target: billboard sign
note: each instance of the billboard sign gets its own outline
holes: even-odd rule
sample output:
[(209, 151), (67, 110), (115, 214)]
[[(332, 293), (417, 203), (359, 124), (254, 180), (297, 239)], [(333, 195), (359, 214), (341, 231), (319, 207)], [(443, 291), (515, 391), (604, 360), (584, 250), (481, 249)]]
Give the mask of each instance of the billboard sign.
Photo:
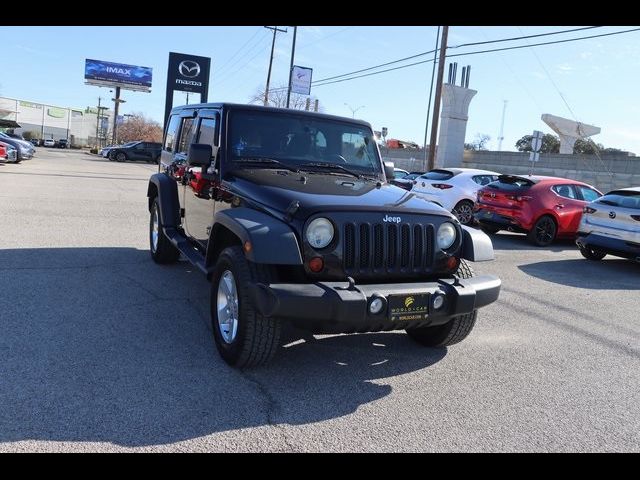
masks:
[(169, 57), (167, 76), (167, 83), (165, 103), (165, 123), (173, 105), (173, 91), (179, 91), (200, 93), (201, 102), (206, 104), (208, 95), (211, 59), (206, 57), (170, 52)]
[(291, 74), (291, 92), (300, 94), (305, 95), (310, 95), (311, 84), (312, 78), (312, 69), (310, 68), (298, 66), (293, 66)]
[(90, 59), (85, 59), (85, 79), (87, 84), (100, 86), (119, 87), (132, 90), (149, 91), (152, 84), (152, 68), (140, 66), (136, 66)]

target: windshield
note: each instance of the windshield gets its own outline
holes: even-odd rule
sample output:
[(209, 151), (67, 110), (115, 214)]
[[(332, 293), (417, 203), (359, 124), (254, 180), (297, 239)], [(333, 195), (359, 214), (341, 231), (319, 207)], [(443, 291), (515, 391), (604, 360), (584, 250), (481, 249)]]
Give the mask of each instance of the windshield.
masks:
[[(229, 159), (239, 167), (244, 163), (262, 159), (276, 160), (295, 168), (303, 170), (326, 170), (335, 173), (350, 171), (366, 175), (381, 175), (381, 168), (376, 145), (371, 130), (362, 125), (322, 118), (314, 118), (302, 115), (252, 111), (234, 111), (230, 115), (228, 142)], [(262, 162), (261, 167), (272, 168), (277, 162)]]

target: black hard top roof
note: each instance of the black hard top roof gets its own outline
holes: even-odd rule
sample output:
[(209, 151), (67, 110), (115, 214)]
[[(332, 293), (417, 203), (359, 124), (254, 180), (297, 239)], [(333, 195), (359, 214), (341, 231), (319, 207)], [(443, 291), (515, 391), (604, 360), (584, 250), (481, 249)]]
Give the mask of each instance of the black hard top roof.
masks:
[(260, 105), (231, 103), (227, 102), (219, 102), (215, 103), (208, 103), (192, 104), (173, 107), (170, 114), (178, 113), (184, 110), (194, 110), (220, 108), (228, 110), (250, 110), (268, 112), (279, 114), (292, 114), (311, 117), (321, 119), (346, 122), (353, 124), (359, 124), (371, 128), (371, 126), (367, 121), (345, 117), (301, 110), (283, 108), (267, 107)]

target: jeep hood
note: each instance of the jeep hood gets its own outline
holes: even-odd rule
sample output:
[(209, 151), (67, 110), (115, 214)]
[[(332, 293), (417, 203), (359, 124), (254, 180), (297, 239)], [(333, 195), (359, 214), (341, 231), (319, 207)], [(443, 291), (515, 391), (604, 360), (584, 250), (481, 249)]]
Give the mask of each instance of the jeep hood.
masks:
[(306, 172), (296, 173), (285, 170), (271, 169), (247, 169), (232, 172), (233, 180), (230, 184), (232, 192), (242, 197), (251, 199), (268, 207), (284, 213), (292, 202), (298, 201), (300, 206), (296, 216), (306, 217), (318, 211), (374, 211), (383, 213), (432, 214), (450, 216), (450, 213), (433, 203), (411, 192), (396, 186), (370, 179), (359, 179), (347, 175), (322, 172)]

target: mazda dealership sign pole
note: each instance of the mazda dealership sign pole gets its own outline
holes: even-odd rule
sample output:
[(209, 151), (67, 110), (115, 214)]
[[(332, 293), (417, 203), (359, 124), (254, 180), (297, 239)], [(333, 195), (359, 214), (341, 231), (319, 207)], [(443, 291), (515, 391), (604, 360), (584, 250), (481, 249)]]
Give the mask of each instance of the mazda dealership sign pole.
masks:
[(200, 93), (201, 98), (200, 103), (206, 103), (208, 99), (208, 87), (210, 72), (210, 58), (178, 53), (170, 52), (168, 66), (164, 121), (165, 127), (173, 104), (173, 97), (174, 91), (179, 91), (191, 93)]

